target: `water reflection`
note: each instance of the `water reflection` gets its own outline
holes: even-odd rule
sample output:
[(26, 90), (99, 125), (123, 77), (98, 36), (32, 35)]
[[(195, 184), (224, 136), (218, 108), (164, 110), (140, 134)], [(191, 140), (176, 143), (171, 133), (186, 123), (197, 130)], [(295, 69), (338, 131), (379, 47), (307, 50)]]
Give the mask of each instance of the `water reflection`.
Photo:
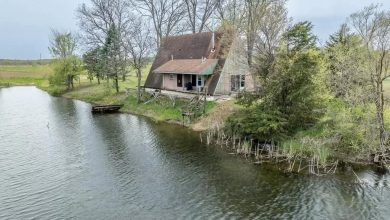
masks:
[(78, 101), (52, 97), (34, 87), (0, 88), (0, 219), (52, 219), (57, 218), (108, 219), (163, 219), (226, 218), (239, 219), (243, 218), (258, 219), (386, 219), (390, 214), (390, 193), (387, 175), (379, 175), (371, 170), (358, 173), (360, 179), (365, 181), (360, 185), (351, 173), (325, 177), (285, 174), (276, 171), (270, 166), (255, 166), (244, 160), (227, 154), (217, 147), (209, 147), (200, 143), (198, 134), (174, 125), (155, 123), (145, 118), (122, 114), (106, 115), (92, 115), (88, 104)]

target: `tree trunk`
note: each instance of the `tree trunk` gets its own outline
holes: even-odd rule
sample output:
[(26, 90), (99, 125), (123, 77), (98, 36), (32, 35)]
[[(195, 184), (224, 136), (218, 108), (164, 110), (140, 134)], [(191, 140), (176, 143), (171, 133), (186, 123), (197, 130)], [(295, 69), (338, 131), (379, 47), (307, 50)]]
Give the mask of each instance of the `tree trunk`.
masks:
[(118, 80), (118, 76), (116, 73), (115, 80), (115, 84), (116, 92), (119, 93), (119, 85)]
[(72, 77), (68, 74), (66, 78), (66, 83), (68, 91), (71, 87), (71, 82), (70, 77)]
[(100, 78), (101, 77), (97, 76), (97, 80), (99, 85), (100, 85)]
[(253, 61), (253, 54), (254, 42), (254, 38), (253, 33), (248, 33), (247, 46), (247, 48), (248, 64), (251, 70), (252, 70), (253, 63), (252, 59)]
[(379, 129), (380, 151), (381, 150), (383, 154), (385, 150), (386, 133), (385, 135), (384, 113), (384, 104), (383, 85), (383, 81), (378, 81), (377, 84), (377, 89), (376, 93), (377, 93), (376, 101), (376, 105), (377, 117)]
[(138, 92), (137, 97), (138, 103), (141, 103), (141, 69), (139, 69), (141, 68), (137, 69), (138, 85)]

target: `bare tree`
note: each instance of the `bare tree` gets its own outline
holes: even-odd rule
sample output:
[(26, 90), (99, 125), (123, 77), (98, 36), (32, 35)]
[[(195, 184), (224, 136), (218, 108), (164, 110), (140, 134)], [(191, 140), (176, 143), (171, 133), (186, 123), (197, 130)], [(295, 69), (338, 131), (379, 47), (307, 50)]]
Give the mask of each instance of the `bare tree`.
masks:
[(122, 41), (126, 36), (126, 30), (128, 29), (130, 22), (133, 18), (130, 8), (131, 4), (126, 0), (90, 0), (90, 5), (83, 4), (79, 7), (77, 11), (77, 15), (79, 20), (80, 29), (82, 30), (85, 43), (91, 48), (104, 45), (106, 38), (111, 26), (115, 25), (120, 33), (120, 37)]
[(217, 13), (218, 19), (222, 22), (226, 22), (229, 26), (233, 27), (238, 35), (245, 36), (246, 52), (247, 62), (256, 84), (259, 76), (260, 76), (265, 80), (272, 71), (275, 60), (276, 50), (278, 47), (283, 34), (286, 30), (289, 22), (287, 9), (286, 6), (286, 0), (222, 0), (217, 8)]
[(154, 42), (151, 31), (145, 20), (144, 22), (141, 17), (133, 22), (132, 28), (128, 30), (128, 36), (125, 47), (131, 58), (131, 66), (136, 70), (138, 82), (137, 84), (138, 86), (137, 98), (139, 104), (141, 101), (141, 89), (142, 69), (148, 64), (147, 57), (151, 55), (152, 51), (154, 51)]
[(215, 11), (222, 0), (184, 0), (185, 5), (187, 12), (187, 19), (191, 29), (192, 33), (201, 32), (205, 29), (204, 28), (208, 25), (209, 20), (212, 16)]
[[(90, 0), (90, 5), (83, 4), (78, 8), (77, 13), (79, 20), (79, 24), (83, 34), (82, 37), (83, 37), (86, 49), (91, 50), (98, 48), (103, 48), (105, 44), (111, 28), (115, 26), (118, 33), (120, 51), (124, 51), (124, 44), (130, 26), (130, 22), (134, 19), (134, 15), (132, 13), (131, 2), (128, 0)], [(126, 71), (120, 71), (122, 75), (122, 80), (125, 80), (126, 75)], [(128, 58), (125, 56), (120, 59), (125, 61)]]
[(253, 55), (254, 51), (255, 43), (262, 19), (266, 16), (266, 12), (269, 5), (271, 4), (272, 0), (245, 0), (244, 5), (245, 3), (244, 17), (243, 21), (245, 29), (245, 33), (247, 44), (247, 49), (248, 63), (251, 68), (252, 68), (253, 60)]
[(185, 15), (185, 11), (184, 2), (181, 0), (133, 0), (134, 4), (139, 12), (143, 15), (149, 17), (153, 24), (154, 30), (156, 34), (156, 39), (157, 47), (159, 47), (161, 42), (163, 38), (175, 33), (183, 31), (183, 27), (181, 23)]
[(57, 58), (64, 59), (73, 55), (74, 55), (76, 48), (77, 44), (77, 40), (75, 36), (75, 35), (70, 32), (65, 32), (63, 33), (53, 29), (51, 31), (50, 43), (49, 50), (52, 55)]
[[(264, 16), (260, 17), (258, 23), (259, 21), (258, 28), (254, 43), (254, 52), (253, 57), (255, 57), (257, 62), (253, 64), (253, 60), (250, 60), (259, 75), (265, 79), (267, 78), (272, 71), (273, 65), (275, 61), (276, 51), (280, 43), (280, 41), (287, 28), (288, 22), (288, 14), (286, 6), (285, 7), (286, 0), (279, 0), (273, 2), (266, 7), (264, 12)], [(248, 43), (248, 51), (250, 51), (252, 46)]]
[(244, 0), (221, 0), (216, 9), (216, 16), (218, 20), (222, 23), (223, 22), (227, 22), (237, 28), (241, 22), (242, 16), (244, 12), (245, 7)]
[(373, 89), (374, 97), (374, 101), (376, 108), (376, 114), (378, 126), (380, 146), (380, 151), (382, 155), (376, 155), (376, 160), (380, 158), (385, 159), (385, 155), (383, 155), (386, 151), (386, 139), (387, 141), (384, 119), (384, 104), (383, 83), (389, 76), (390, 59), (389, 55), (390, 45), (390, 12), (381, 11), (378, 5), (372, 5), (365, 8), (361, 11), (353, 14), (350, 17), (352, 25), (365, 43), (367, 55), (369, 73), (371, 80), (371, 85)]

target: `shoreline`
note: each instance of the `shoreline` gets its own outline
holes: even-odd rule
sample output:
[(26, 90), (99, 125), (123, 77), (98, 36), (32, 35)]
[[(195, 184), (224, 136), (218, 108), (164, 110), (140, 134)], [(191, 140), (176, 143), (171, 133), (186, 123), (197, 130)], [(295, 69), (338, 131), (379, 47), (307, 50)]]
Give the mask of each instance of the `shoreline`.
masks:
[[(178, 126), (183, 127), (192, 131), (200, 133), (208, 130), (212, 124), (216, 123), (215, 120), (223, 121), (224, 119), (220, 120), (218, 110), (224, 112), (224, 108), (220, 109), (217, 104), (207, 115), (200, 118), (193, 122), (183, 124), (180, 120), (170, 119), (162, 120), (154, 114), (148, 114), (148, 112), (143, 112), (137, 111), (128, 107), (120, 110), (118, 114), (130, 114), (135, 116), (144, 117), (157, 123), (165, 123)], [(369, 161), (352, 161), (346, 157), (344, 160), (338, 161), (338, 163), (342, 172), (349, 172), (355, 169), (365, 169), (369, 168), (381, 173), (387, 173), (388, 169), (384, 168), (384, 167)], [(46, 87), (33, 84), (20, 84), (18, 85), (14, 85), (6, 86), (0, 85), (0, 88), (16, 87), (21, 86), (33, 86), (42, 91), (43, 91), (52, 96), (75, 100), (81, 101), (92, 105), (95, 104), (113, 104), (106, 102), (93, 102), (81, 96), (77, 97), (74, 97), (68, 93), (74, 93), (78, 91), (66, 91), (58, 95), (53, 95), (50, 91), (49, 87)], [(273, 164), (279, 168), (284, 167), (283, 162), (273, 159), (265, 160), (259, 163), (253, 160), (254, 154), (250, 154), (251, 159), (250, 163), (257, 165), (264, 163)], [(226, 153), (243, 158), (249, 159), (245, 155), (235, 152), (231, 152), (236, 149), (229, 147), (224, 147)], [(301, 159), (302, 161), (307, 162), (307, 160)], [(295, 173), (295, 171), (288, 171), (292, 173)], [(203, 125), (199, 125), (203, 123)]]

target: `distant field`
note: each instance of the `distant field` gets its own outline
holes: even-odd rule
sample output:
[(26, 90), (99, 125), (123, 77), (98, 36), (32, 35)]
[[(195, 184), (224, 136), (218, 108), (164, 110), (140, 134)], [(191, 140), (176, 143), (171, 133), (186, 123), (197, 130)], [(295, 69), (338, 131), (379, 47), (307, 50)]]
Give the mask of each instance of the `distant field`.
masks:
[(19, 65), (43, 65), (50, 64), (51, 60), (50, 59), (38, 60), (16, 60), (4, 59), (0, 59), (0, 66), (3, 65), (8, 65), (12, 66)]
[(0, 65), (0, 77), (3, 78), (14, 78), (25, 77), (40, 78), (45, 77), (51, 73), (52, 71), (52, 67), (48, 64), (44, 64), (46, 65)]

